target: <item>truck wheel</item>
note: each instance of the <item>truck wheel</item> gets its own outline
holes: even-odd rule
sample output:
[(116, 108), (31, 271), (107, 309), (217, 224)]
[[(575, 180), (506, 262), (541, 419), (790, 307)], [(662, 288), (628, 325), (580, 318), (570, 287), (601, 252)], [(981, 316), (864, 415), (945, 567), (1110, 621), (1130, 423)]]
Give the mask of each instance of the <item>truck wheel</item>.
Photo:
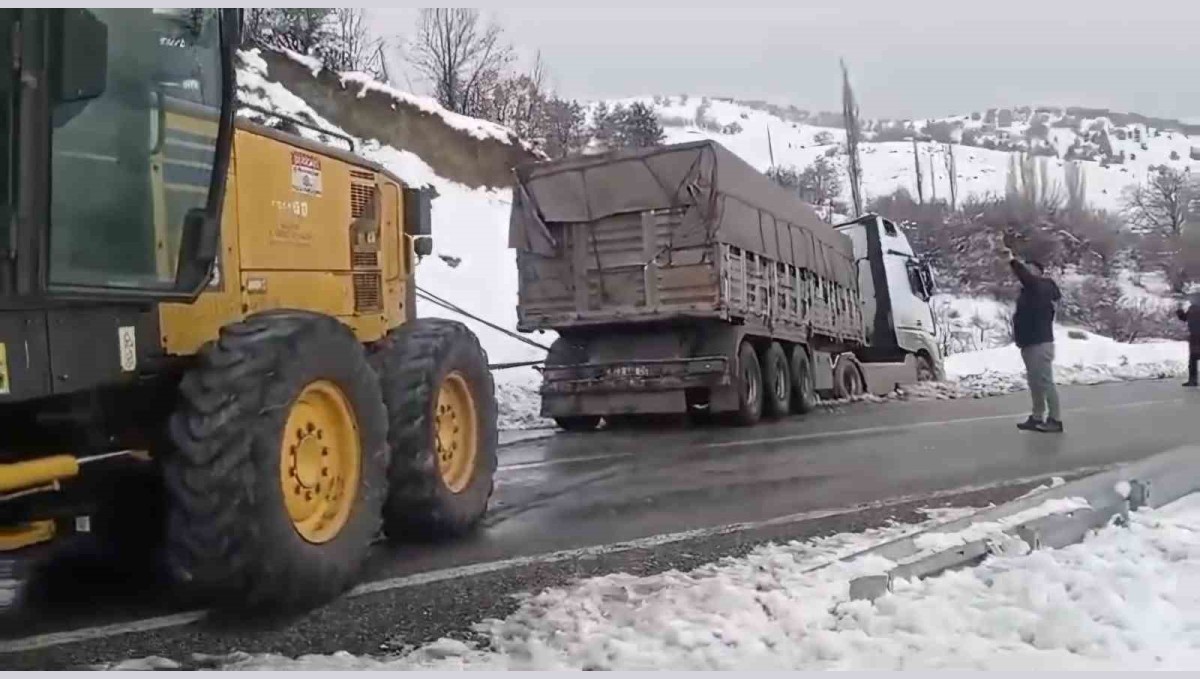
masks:
[(261, 314), (222, 329), (219, 339), (200, 350), (199, 363), (180, 383), (180, 404), (170, 420), (169, 432), (176, 449), (162, 460), (169, 501), (166, 559), (171, 573), (188, 588), (230, 606), (302, 609), (328, 602), (354, 583), (378, 529), (386, 489), (387, 423), (378, 381), (356, 336), (336, 319), (308, 313), (283, 311)]
[(764, 410), (769, 417), (784, 417), (790, 413), (792, 397), (792, 385), (791, 372), (786, 354), (779, 342), (773, 342), (766, 352), (763, 376)]
[(916, 356), (916, 362), (917, 378), (918, 382), (924, 382), (935, 381), (937, 377), (933, 364), (929, 357), (923, 353)]
[(572, 432), (591, 432), (596, 430), (599, 425), (601, 420), (601, 416), (579, 415), (574, 416), (565, 416), (553, 418), (556, 424), (565, 431)]
[(379, 375), (390, 426), (388, 440), (391, 457), (388, 494), (384, 510), (384, 531), (390, 539), (439, 539), (458, 536), (474, 528), (484, 516), (494, 487), (494, 475), (497, 465), (497, 411), (493, 381), (486, 356), (474, 334), (460, 322), (432, 318), (414, 320), (392, 332), (378, 345), (371, 359)]
[(865, 387), (861, 373), (858, 368), (856, 361), (842, 356), (833, 370), (834, 394), (835, 398), (843, 399), (861, 395), (865, 392)]
[(800, 414), (808, 413), (815, 409), (817, 401), (814, 376), (810, 359), (804, 347), (797, 344), (792, 351), (791, 367), (792, 375), (792, 399), (791, 404), (793, 412)]
[[(549, 367), (584, 363), (588, 360), (586, 348), (566, 337), (559, 336), (551, 345), (545, 363)], [(601, 416), (587, 415), (566, 415), (553, 418), (558, 426), (567, 432), (591, 432), (597, 429), (601, 421)]]
[(756, 424), (761, 418), (763, 410), (763, 378), (760, 364), (753, 346), (747, 342), (743, 342), (739, 350), (735, 385), (738, 392), (738, 409), (733, 416), (733, 422), (738, 425), (749, 426)]

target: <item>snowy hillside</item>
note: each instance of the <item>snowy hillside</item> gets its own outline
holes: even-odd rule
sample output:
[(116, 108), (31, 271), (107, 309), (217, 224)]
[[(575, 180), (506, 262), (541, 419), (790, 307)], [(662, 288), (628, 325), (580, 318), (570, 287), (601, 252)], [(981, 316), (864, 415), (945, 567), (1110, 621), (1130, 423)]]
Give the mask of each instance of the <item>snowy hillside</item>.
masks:
[[(870, 128), (883, 124), (888, 131), (870, 131), (865, 137), (897, 138), (906, 132), (895, 126), (907, 124), (920, 130), (932, 123), (936, 134), (948, 134), (979, 146), (954, 144), (960, 199), (969, 196), (1004, 195), (1012, 152), (985, 148), (983, 144), (1040, 149), (1040, 153), (1057, 153), (1059, 157), (1044, 156), (1049, 183), (1065, 186), (1064, 168), (1069, 149), (1080, 161), (1086, 180), (1086, 198), (1094, 207), (1116, 211), (1123, 188), (1143, 180), (1151, 166), (1163, 165), (1200, 171), (1200, 161), (1190, 159), (1193, 146), (1200, 148), (1200, 137), (1189, 137), (1178, 131), (1159, 130), (1138, 124), (1116, 125), (1104, 118), (1075, 118), (1043, 112), (1045, 123), (1033, 119), (1039, 114), (1030, 112), (1031, 121), (1022, 121), (1018, 114), (1008, 126), (973, 119), (970, 115), (938, 120), (897, 123), (869, 123)], [(843, 129), (796, 122), (744, 103), (700, 97), (671, 96), (631, 98), (607, 102), (611, 106), (639, 101), (654, 108), (664, 128), (668, 143), (713, 138), (762, 171), (774, 165), (805, 167), (824, 154), (833, 153), (846, 138)], [(866, 198), (887, 195), (902, 187), (916, 195), (913, 149), (911, 141), (863, 141), (861, 151)], [(926, 196), (948, 197), (950, 189), (943, 143), (923, 142), (918, 145)], [(1104, 143), (1112, 149), (1112, 160), (1101, 163)], [(845, 174), (844, 162), (837, 163)]]

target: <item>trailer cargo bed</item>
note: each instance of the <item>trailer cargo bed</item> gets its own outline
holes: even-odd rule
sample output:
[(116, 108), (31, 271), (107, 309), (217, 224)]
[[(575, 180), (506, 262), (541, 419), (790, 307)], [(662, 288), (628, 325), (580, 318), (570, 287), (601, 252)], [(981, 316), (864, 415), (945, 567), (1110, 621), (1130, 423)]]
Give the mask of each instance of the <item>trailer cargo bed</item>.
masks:
[(711, 319), (752, 326), (766, 334), (801, 341), (816, 335), (855, 346), (866, 339), (851, 241), (822, 223), (813, 210), (717, 143), (707, 141), (668, 147), (621, 152), (519, 168), (509, 243), (518, 250), (520, 330), (552, 329), (561, 332), (597, 326), (693, 319)]

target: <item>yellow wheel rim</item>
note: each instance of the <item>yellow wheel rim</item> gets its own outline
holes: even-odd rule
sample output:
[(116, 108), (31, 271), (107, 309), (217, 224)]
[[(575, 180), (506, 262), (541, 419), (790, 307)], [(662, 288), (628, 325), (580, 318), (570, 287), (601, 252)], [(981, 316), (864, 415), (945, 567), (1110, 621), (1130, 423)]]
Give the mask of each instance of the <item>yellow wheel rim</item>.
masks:
[(453, 493), (460, 493), (469, 485), (474, 473), (478, 455), (478, 418), (475, 403), (466, 379), (459, 372), (450, 372), (439, 387), (435, 413), (436, 452), (439, 472), (445, 486)]
[(280, 482), (287, 511), (297, 533), (308, 542), (317, 544), (326, 542), (337, 536), (348, 520), (357, 495), (361, 471), (362, 452), (356, 419), (347, 398), (339, 387), (325, 379), (308, 384), (293, 403), (284, 429), (280, 451)]

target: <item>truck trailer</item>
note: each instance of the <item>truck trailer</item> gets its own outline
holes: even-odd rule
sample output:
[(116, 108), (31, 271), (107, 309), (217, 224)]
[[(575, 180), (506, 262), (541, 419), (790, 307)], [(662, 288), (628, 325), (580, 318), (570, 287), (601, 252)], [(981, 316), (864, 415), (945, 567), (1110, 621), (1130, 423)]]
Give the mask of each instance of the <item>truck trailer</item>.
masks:
[(898, 385), (941, 378), (942, 368), (929, 301), (935, 287), (932, 273), (894, 223), (873, 213), (837, 226), (826, 224), (809, 205), (712, 140), (528, 164), (517, 167), (509, 245), (516, 249), (519, 279), (518, 330), (557, 332), (543, 368), (542, 413), (569, 431), (594, 430), (602, 421), (653, 414), (682, 413), (726, 418), (743, 425), (813, 409), (820, 393), (840, 398), (893, 391)]

